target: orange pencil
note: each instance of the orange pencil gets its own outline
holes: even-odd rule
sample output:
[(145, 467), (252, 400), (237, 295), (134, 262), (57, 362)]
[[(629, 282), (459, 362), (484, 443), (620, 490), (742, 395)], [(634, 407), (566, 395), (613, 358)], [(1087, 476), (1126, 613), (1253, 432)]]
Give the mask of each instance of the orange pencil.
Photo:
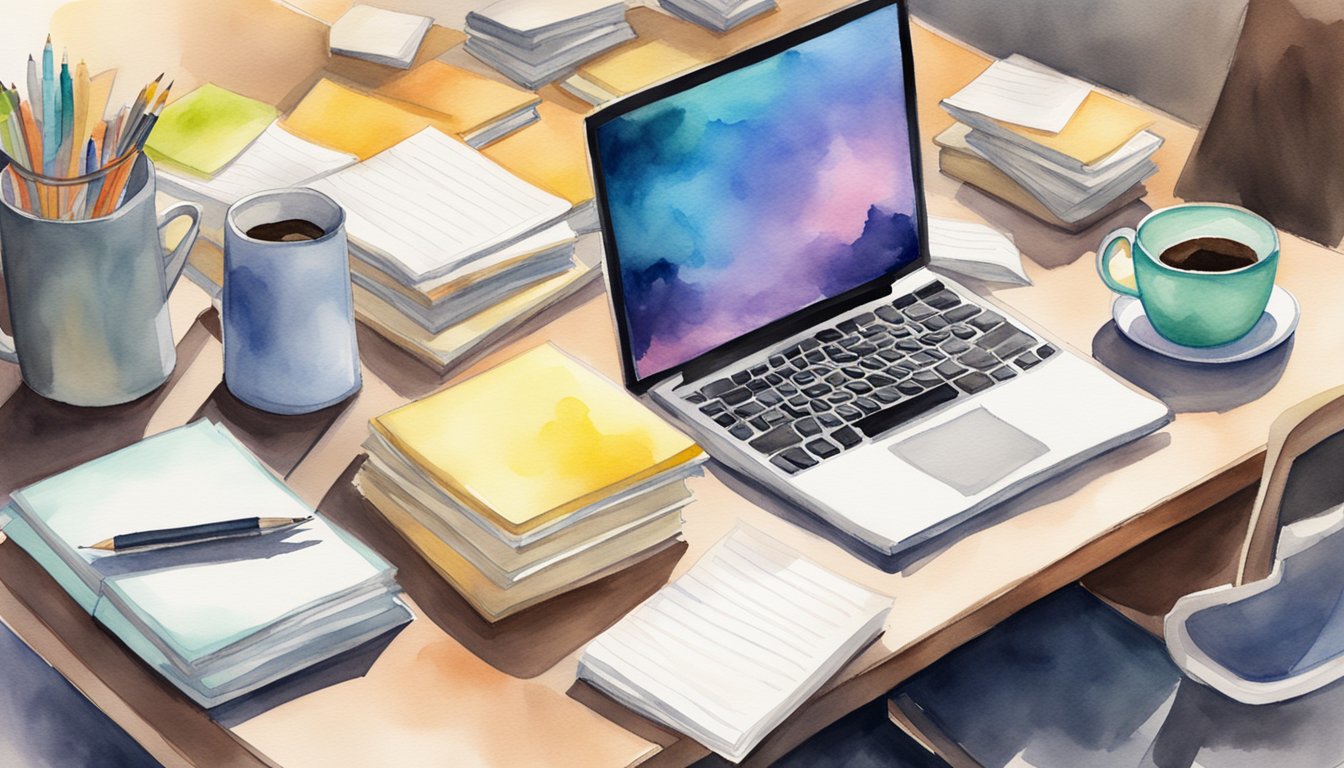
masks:
[[(27, 146), (29, 169), (35, 173), (41, 174), (43, 170), (42, 159), (43, 146), (30, 104), (26, 102), (21, 102), (20, 109), (25, 142)], [(51, 198), (52, 189), (39, 183), (37, 187), (38, 205), (41, 216), (50, 217), (53, 202)]]

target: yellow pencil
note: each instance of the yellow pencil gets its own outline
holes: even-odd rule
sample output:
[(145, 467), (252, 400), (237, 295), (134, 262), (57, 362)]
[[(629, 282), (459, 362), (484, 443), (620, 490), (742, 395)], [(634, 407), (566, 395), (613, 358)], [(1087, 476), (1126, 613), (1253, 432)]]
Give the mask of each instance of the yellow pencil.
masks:
[(70, 153), (70, 159), (67, 169), (67, 176), (77, 176), (88, 140), (91, 132), (89, 111), (90, 85), (91, 80), (86, 63), (81, 60), (77, 67), (73, 85), (74, 112), (73, 117), (73, 146), (77, 150)]

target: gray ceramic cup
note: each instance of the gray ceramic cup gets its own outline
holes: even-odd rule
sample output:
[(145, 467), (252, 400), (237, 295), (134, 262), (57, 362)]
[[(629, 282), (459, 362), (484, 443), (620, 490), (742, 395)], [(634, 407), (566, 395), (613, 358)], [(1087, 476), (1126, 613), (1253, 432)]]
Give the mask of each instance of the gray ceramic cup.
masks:
[[(176, 204), (156, 217), (154, 167), (143, 155), (136, 162), (128, 181), (126, 202), (110, 215), (91, 220), (61, 221), (37, 218), (0, 196), (0, 245), (13, 337), (0, 333), (0, 360), (18, 363), (24, 383), (43, 397), (79, 406), (107, 406), (135, 400), (162, 385), (174, 369), (176, 358), (167, 305), (168, 295), (179, 278), (199, 230), (200, 207), (189, 203)], [(163, 228), (182, 215), (192, 221), (188, 234), (167, 254), (161, 240)]]
[[(356, 392), (362, 386), (348, 260), (344, 209), (327, 196), (310, 188), (294, 188), (257, 193), (232, 204), (225, 217), (224, 280), (222, 302), (225, 383), (232, 394), (248, 405), (276, 414), (304, 414), (338, 403)], [(285, 242), (254, 239), (246, 233), (259, 225), (284, 221), (297, 218), (315, 224), (324, 234), (317, 239)]]

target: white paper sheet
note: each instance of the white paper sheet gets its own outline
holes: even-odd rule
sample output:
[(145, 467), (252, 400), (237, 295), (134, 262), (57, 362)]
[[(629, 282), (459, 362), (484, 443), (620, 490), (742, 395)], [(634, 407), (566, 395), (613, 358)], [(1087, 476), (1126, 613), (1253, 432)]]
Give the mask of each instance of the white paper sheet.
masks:
[(1031, 283), (1023, 268), (1019, 249), (1007, 236), (983, 224), (929, 216), (930, 267), (989, 281), (1027, 285)]
[(947, 104), (1002, 121), (1053, 133), (1061, 131), (1092, 89), (1086, 83), (1059, 73), (1017, 54), (995, 62), (989, 68), (964, 88), (945, 100)]

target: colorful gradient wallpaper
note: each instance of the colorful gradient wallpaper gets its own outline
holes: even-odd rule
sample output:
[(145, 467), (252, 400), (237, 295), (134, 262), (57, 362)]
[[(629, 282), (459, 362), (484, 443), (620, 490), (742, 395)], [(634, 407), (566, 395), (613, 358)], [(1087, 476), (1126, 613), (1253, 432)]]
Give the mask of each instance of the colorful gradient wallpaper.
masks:
[(744, 334), (897, 269), (919, 256), (897, 9), (888, 6), (763, 61), (619, 116), (598, 129), (598, 149), (621, 272), (622, 290), (636, 373), (640, 379), (668, 370)]

